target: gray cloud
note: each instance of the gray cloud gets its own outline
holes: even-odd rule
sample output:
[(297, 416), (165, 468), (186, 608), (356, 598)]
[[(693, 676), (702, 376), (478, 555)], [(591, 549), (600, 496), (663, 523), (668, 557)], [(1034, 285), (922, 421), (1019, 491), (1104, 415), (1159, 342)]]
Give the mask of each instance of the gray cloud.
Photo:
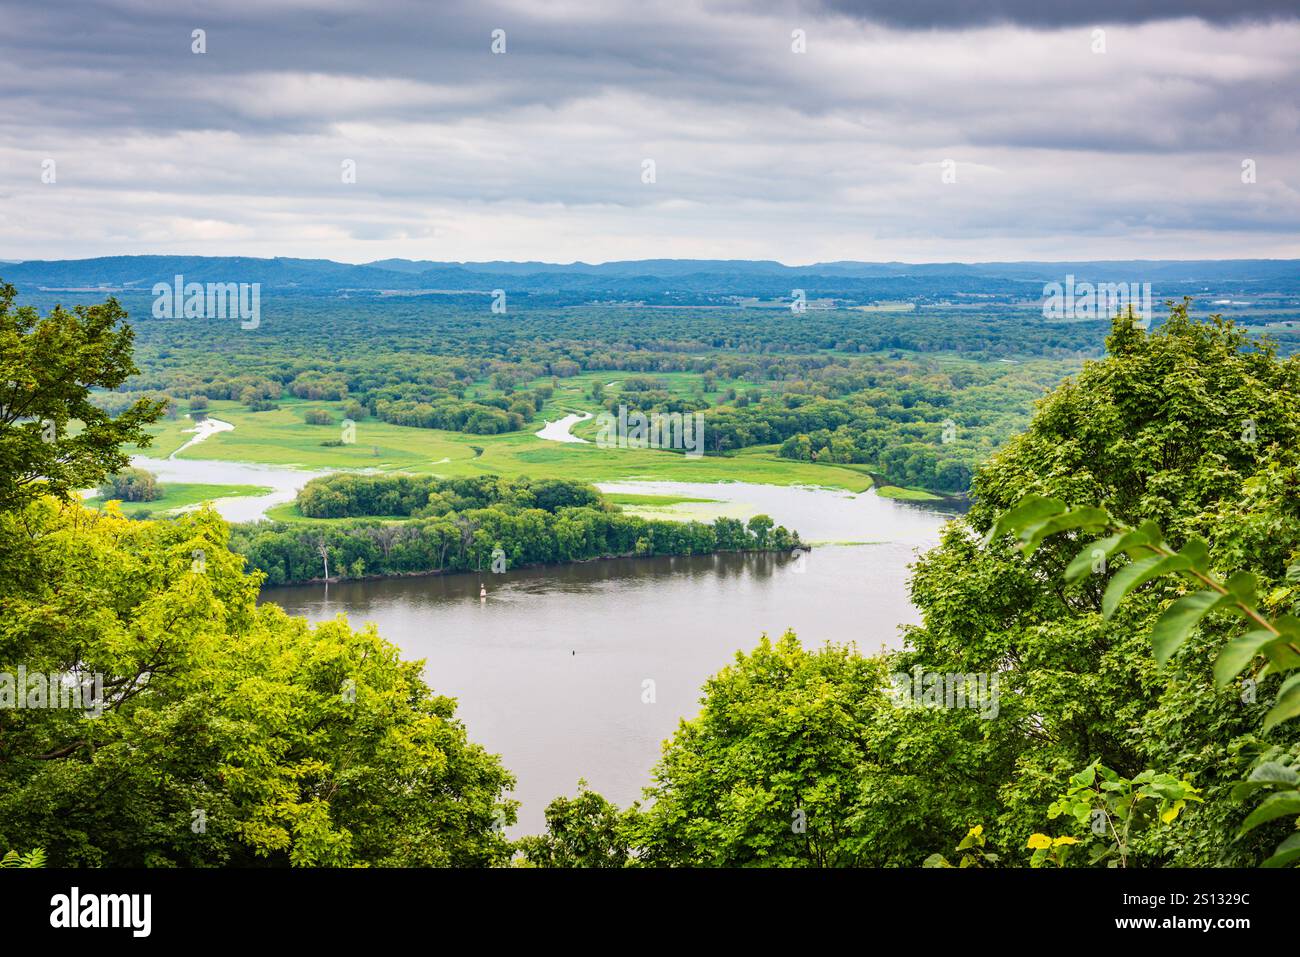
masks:
[(1091, 0), (1087, 4), (1071, 0), (985, 0), (979, 3), (957, 0), (825, 0), (821, 8), (884, 24), (911, 29), (951, 29), (1007, 23), (1043, 29), (1096, 24), (1135, 24), (1182, 18), (1198, 18), (1212, 23), (1227, 24), (1295, 19), (1300, 13), (1293, 0), (1110, 0)]
[[(143, 0), (90, 0), (0, 12), (9, 28), (0, 41), (0, 259), (148, 252), (323, 256), (352, 261), (398, 256), (440, 259), (589, 259), (668, 256), (750, 257), (782, 260), (1080, 258), (1300, 255), (1300, 186), (1293, 160), (1300, 145), (1300, 21), (1259, 24), (1274, 8), (1256, 2), (1169, 21), (1170, 4), (1091, 5), (1081, 21), (1060, 4), (1002, 4), (991, 18), (959, 14), (959, 4), (856, 4), (620, 2), (542, 5), (516, 0), (439, 3), (306, 0), (269, 9), (261, 0), (157, 4)], [(207, 54), (191, 54), (191, 30), (206, 30)], [(490, 53), (491, 32), (506, 30), (507, 54)], [(357, 162), (357, 183), (340, 182), (345, 158)], [(39, 180), (46, 158), (57, 163), (57, 184)], [(1242, 184), (1241, 163), (1256, 162), (1257, 183)], [(792, 52), (792, 32), (803, 31), (808, 52)], [(955, 162), (956, 183), (942, 182), (943, 161)], [(641, 182), (646, 159), (656, 162), (656, 182)]]

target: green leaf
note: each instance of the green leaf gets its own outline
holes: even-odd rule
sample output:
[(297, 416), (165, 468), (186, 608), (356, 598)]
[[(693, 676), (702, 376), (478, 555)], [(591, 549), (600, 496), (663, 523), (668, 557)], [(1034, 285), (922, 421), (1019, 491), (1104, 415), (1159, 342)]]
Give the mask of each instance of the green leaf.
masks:
[(957, 845), (957, 850), (961, 851), (966, 850), (974, 846), (981, 846), (985, 843), (982, 833), (982, 826), (977, 825), (971, 828), (961, 842)]
[(1277, 762), (1270, 761), (1259, 765), (1252, 771), (1247, 780), (1251, 782), (1263, 782), (1285, 784), (1294, 786), (1300, 782), (1300, 775), (1292, 768)]
[(1111, 618), (1121, 601), (1133, 590), (1143, 584), (1168, 572), (1182, 570), (1188, 567), (1188, 559), (1178, 555), (1167, 556), (1154, 555), (1138, 559), (1120, 569), (1112, 578), (1104, 594), (1102, 604), (1103, 616), (1107, 619)]
[(1219, 652), (1213, 667), (1216, 686), (1222, 690), (1260, 653), (1263, 647), (1280, 638), (1268, 630), (1258, 629), (1239, 636), (1229, 641)]
[(1158, 524), (1153, 520), (1147, 519), (1138, 528), (1127, 533), (1117, 546), (1117, 551), (1124, 551), (1133, 557), (1137, 550), (1145, 546), (1159, 544), (1163, 539), (1163, 533)]
[(1091, 572), (1093, 564), (1097, 557), (1096, 553), (1100, 551), (1103, 558), (1109, 559), (1127, 533), (1118, 533), (1111, 536), (1097, 540), (1085, 546), (1071, 562), (1067, 568), (1064, 575), (1067, 582), (1074, 582)]
[(1110, 522), (1110, 515), (1106, 510), (1094, 507), (1083, 507), (1052, 517), (1045, 521), (1033, 524), (1025, 528), (1020, 535), (1024, 557), (1029, 558), (1045, 538), (1063, 531), (1081, 528), (1103, 528)]
[(1154, 626), (1150, 635), (1157, 664), (1162, 668), (1178, 648), (1183, 644), (1191, 630), (1212, 608), (1232, 599), (1215, 591), (1205, 590), (1182, 597), (1166, 608)]
[(1229, 578), (1226, 584), (1228, 592), (1244, 604), (1254, 607), (1257, 602), (1257, 590), (1258, 582), (1257, 577), (1254, 573), (1247, 571), (1237, 571)]
[(1028, 525), (1045, 520), (1066, 511), (1066, 505), (1059, 500), (1036, 495), (1027, 495), (1009, 511), (1000, 516), (989, 531), (984, 540), (985, 547), (1003, 534), (1018, 533)]
[(1261, 824), (1283, 817), (1300, 814), (1300, 791), (1290, 790), (1269, 795), (1247, 818), (1239, 830), (1238, 839)]
[(1293, 833), (1276, 848), (1274, 854), (1263, 862), (1262, 866), (1271, 868), (1284, 867), (1300, 859), (1300, 833)]
[(1208, 573), (1209, 555), (1208, 547), (1204, 540), (1199, 538), (1190, 538), (1176, 554), (1185, 559), (1188, 563), (1187, 567), (1203, 573)]
[(1275, 703), (1265, 717), (1262, 731), (1267, 732), (1277, 725), (1300, 715), (1300, 672), (1288, 677), (1283, 683), (1279, 690)]
[(1264, 650), (1275, 670), (1281, 672), (1287, 671), (1300, 667), (1300, 656), (1288, 645), (1300, 645), (1300, 619), (1291, 614), (1283, 614), (1274, 619), (1273, 624), (1281, 632), (1284, 639), (1269, 644)]

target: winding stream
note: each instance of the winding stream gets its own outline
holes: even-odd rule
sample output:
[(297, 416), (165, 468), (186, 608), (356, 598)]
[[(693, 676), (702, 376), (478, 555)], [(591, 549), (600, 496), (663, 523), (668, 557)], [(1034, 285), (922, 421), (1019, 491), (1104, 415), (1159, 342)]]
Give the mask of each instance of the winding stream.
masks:
[(532, 434), (542, 439), (564, 443), (575, 443), (590, 444), (587, 440), (571, 434), (570, 430), (573, 425), (593, 417), (591, 413), (571, 413), (553, 422), (549, 421), (544, 424), (543, 428)]
[(196, 484), (235, 484), (268, 487), (273, 491), (262, 495), (217, 499), (212, 503), (222, 517), (231, 522), (255, 521), (266, 517), (266, 509), (293, 501), (298, 491), (310, 480), (328, 473), (228, 461), (172, 458), (160, 459), (135, 455), (130, 464), (156, 474), (161, 483)]

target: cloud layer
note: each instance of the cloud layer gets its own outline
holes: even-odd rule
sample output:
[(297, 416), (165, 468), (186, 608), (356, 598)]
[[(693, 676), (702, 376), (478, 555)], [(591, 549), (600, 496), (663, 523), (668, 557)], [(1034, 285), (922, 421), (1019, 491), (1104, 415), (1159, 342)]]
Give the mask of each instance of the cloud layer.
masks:
[[(1076, 5), (1003, 2), (972, 17), (964, 4), (571, 2), (420, 3), (296, 0), (268, 11), (263, 0), (170, 5), (118, 0), (0, 10), (9, 28), (0, 40), (0, 259), (28, 259), (147, 253), (316, 256), (356, 262), (381, 258), (601, 260), (646, 257), (768, 258), (784, 261), (1300, 257), (1300, 23), (1277, 3), (1195, 4), (1101, 4), (1080, 22)], [(205, 30), (206, 53), (192, 53), (194, 30)], [(505, 53), (491, 52), (495, 30), (504, 30)], [(1242, 182), (1245, 162), (1252, 160), (1255, 182)]]

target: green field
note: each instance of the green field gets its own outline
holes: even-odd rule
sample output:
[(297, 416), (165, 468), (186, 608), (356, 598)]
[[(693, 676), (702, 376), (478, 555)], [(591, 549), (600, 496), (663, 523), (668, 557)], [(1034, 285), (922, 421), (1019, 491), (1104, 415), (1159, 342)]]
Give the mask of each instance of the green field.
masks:
[[(242, 485), (166, 483), (162, 486), (163, 495), (156, 500), (141, 502), (119, 502), (121, 510), (126, 516), (142, 512), (155, 513), (168, 512), (222, 498), (267, 494), (273, 490), (269, 488)], [(94, 508), (102, 508), (107, 500), (96, 496), (85, 500), (84, 505)]]
[[(494, 474), (509, 477), (554, 478), (596, 483), (624, 481), (734, 482), (835, 487), (857, 492), (871, 487), (871, 476), (853, 469), (783, 459), (775, 454), (775, 447), (752, 447), (730, 456), (688, 457), (678, 453), (645, 449), (599, 449), (595, 444), (559, 443), (535, 437), (545, 419), (555, 420), (570, 412), (597, 412), (601, 409), (588, 397), (593, 380), (616, 381), (617, 373), (564, 379), (545, 409), (524, 431), (497, 435), (478, 435), (391, 425), (367, 418), (355, 423), (355, 443), (330, 446), (321, 443), (342, 438), (343, 402), (285, 399), (275, 411), (252, 412), (239, 402), (212, 400), (207, 413), (236, 426), (184, 451), (180, 458), (234, 461), (324, 470), (366, 469), (454, 477)], [(191, 419), (177, 418), (149, 427), (155, 441), (143, 454), (164, 459), (192, 437), (183, 431), (193, 427)], [(306, 425), (303, 416), (310, 409), (324, 409), (334, 417), (335, 425)]]
[(682, 496), (628, 493), (609, 493), (604, 496), (609, 502), (622, 506), (646, 506), (665, 507), (682, 504), (693, 503), (713, 503), (717, 501), (713, 499)]
[(943, 496), (936, 495), (922, 490), (902, 488), (897, 486), (878, 486), (875, 493), (882, 497), (899, 500), (922, 501), (943, 501)]

